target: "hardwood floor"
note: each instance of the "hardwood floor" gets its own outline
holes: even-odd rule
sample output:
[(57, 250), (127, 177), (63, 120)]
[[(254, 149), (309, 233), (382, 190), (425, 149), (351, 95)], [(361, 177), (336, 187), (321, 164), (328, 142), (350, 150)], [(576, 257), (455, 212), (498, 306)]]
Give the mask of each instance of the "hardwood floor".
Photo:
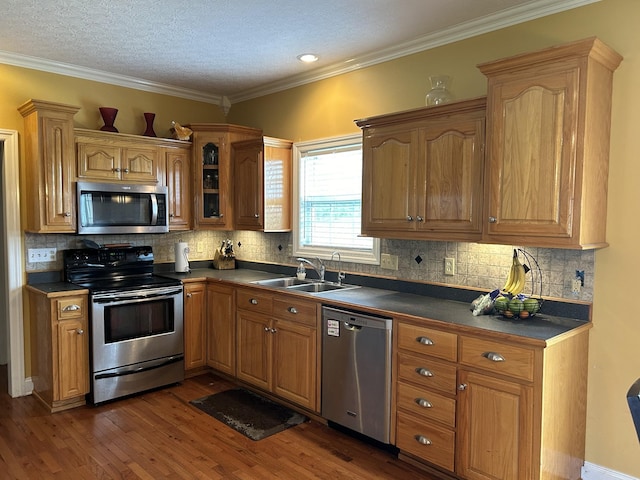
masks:
[(432, 477), (397, 459), (392, 455), (313, 421), (302, 424), (256, 442), (247, 438), (190, 405), (188, 401), (229, 388), (231, 384), (209, 373), (186, 380), (181, 384), (95, 407), (86, 406), (50, 415), (33, 396), (12, 399), (6, 392), (6, 366), (0, 369), (0, 478), (5, 479), (92, 479), (213, 479), (236, 480), (263, 479), (403, 479), (428, 480)]

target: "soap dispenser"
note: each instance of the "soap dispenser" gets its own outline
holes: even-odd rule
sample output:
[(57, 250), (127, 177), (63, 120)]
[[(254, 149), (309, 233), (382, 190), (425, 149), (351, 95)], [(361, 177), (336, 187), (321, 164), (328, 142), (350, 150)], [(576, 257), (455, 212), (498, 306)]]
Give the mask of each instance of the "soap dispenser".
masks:
[(306, 277), (306, 270), (304, 265), (301, 261), (297, 269), (297, 278), (300, 280), (304, 280)]

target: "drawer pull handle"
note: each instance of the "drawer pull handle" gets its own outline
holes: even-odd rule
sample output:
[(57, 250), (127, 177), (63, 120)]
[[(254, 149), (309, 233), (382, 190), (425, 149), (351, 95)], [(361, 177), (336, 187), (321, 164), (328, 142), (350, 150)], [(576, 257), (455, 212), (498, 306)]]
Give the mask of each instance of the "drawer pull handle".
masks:
[(429, 370), (425, 368), (419, 368), (416, 368), (416, 372), (420, 375), (426, 377), (433, 377), (433, 373)]
[(504, 362), (505, 358), (501, 355), (499, 353), (493, 352), (483, 352), (482, 356), (493, 362)]
[(432, 403), (425, 399), (421, 398), (419, 398), (415, 399), (415, 401), (418, 405), (424, 408), (431, 408), (433, 407)]
[(84, 334), (84, 330), (80, 328), (79, 328), (77, 329), (76, 330), (77, 334), (80, 335)]
[(423, 345), (433, 345), (434, 343), (431, 339), (427, 337), (421, 336), (422, 337), (417, 337), (416, 340), (419, 343)]
[(432, 443), (430, 439), (422, 435), (416, 435), (415, 438), (417, 442), (423, 445), (431, 445)]
[(297, 309), (295, 307), (291, 306), (289, 307), (288, 308), (289, 313), (296, 314), (298, 313)]
[(63, 310), (65, 312), (77, 311), (80, 310), (80, 306), (76, 304), (72, 304), (64, 307)]
[(258, 304), (258, 300), (254, 298), (252, 298), (248, 301), (253, 305), (257, 305)]

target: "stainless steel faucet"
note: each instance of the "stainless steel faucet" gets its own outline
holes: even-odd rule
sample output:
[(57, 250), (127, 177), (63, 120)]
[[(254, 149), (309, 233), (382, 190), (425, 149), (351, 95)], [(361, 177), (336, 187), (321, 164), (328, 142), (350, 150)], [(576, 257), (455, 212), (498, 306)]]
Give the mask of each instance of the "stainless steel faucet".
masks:
[(321, 282), (325, 282), (325, 274), (326, 268), (324, 264), (320, 258), (316, 258), (318, 265), (315, 264), (307, 259), (302, 257), (298, 257), (296, 261), (305, 263), (312, 267), (317, 273)]
[(331, 260), (333, 261), (335, 255), (337, 255), (339, 264), (338, 267), (337, 281), (338, 285), (341, 285), (345, 277), (346, 276), (344, 271), (342, 271), (341, 256), (339, 252), (338, 251), (334, 251), (331, 256)]

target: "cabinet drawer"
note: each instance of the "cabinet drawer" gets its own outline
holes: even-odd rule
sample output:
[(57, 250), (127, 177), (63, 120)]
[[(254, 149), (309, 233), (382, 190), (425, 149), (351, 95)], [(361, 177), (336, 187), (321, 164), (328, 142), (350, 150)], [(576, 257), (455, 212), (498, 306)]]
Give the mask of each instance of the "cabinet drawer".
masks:
[(450, 471), (454, 471), (455, 433), (451, 430), (424, 422), (413, 420), (409, 415), (399, 412), (397, 418), (397, 426), (396, 445), (399, 449), (446, 469)]
[(452, 333), (440, 331), (440, 330), (408, 324), (400, 322), (398, 325), (398, 346), (399, 348), (452, 361), (456, 361), (457, 353), (457, 335)]
[(477, 367), (494, 373), (498, 373), (515, 377), (529, 381), (533, 381), (535, 350), (503, 343), (470, 337), (460, 336), (460, 363), (466, 365)]
[(271, 294), (255, 290), (250, 290), (238, 289), (236, 298), (237, 308), (257, 312), (270, 314), (273, 309), (273, 297)]
[(456, 373), (456, 366), (439, 361), (426, 356), (416, 356), (398, 352), (398, 376), (400, 380), (405, 380), (433, 390), (438, 390), (446, 393), (455, 394), (457, 390)]
[(73, 318), (81, 318), (85, 313), (86, 309), (84, 297), (70, 297), (66, 298), (63, 298), (56, 301), (57, 305), (57, 316), (58, 320), (61, 320)]
[(316, 304), (311, 302), (305, 302), (295, 298), (290, 299), (286, 297), (276, 297), (273, 301), (273, 314), (277, 317), (305, 324), (315, 328), (317, 324), (316, 317)]
[(456, 402), (455, 400), (429, 390), (415, 387), (404, 383), (398, 383), (398, 389), (397, 406), (409, 413), (415, 414), (428, 420), (434, 420), (442, 423), (451, 428), (455, 427), (455, 410)]

